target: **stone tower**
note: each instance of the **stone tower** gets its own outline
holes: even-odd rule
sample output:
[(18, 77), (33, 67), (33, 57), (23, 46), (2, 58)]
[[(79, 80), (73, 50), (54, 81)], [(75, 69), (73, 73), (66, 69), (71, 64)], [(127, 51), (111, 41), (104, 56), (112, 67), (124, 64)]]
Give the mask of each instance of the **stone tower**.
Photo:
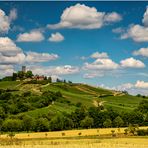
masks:
[(22, 66), (22, 72), (26, 73), (26, 66)]

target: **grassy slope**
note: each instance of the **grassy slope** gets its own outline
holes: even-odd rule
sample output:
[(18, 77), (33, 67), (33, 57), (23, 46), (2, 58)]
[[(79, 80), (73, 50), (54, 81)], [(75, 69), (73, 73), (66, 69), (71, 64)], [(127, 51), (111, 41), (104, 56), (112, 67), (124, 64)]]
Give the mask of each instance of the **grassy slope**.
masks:
[(0, 89), (14, 89), (22, 82), (18, 81), (4, 81), (0, 82)]
[(70, 113), (76, 109), (76, 107), (74, 106), (69, 106), (66, 104), (61, 103), (57, 102), (53, 105), (49, 105), (51, 106), (41, 108), (26, 112), (25, 114), (29, 115), (33, 117), (37, 117), (36, 118), (39, 116), (46, 115), (46, 114), (50, 115), (50, 117), (54, 116), (55, 114), (63, 112)]
[(42, 91), (49, 91), (47, 90), (54, 91), (60, 91), (65, 99), (70, 101), (71, 103), (69, 104), (65, 103), (55, 102), (54, 104), (47, 107), (42, 108), (27, 112), (27, 114), (29, 114), (33, 116), (37, 116), (43, 114), (47, 114), (47, 113), (51, 114), (55, 114), (60, 112), (64, 112), (64, 111), (69, 113), (75, 110), (76, 108), (75, 104), (79, 102), (88, 107), (93, 106), (93, 102), (94, 100), (99, 98), (100, 100), (104, 101), (105, 106), (110, 107), (111, 107), (116, 110), (121, 111), (125, 110), (128, 111), (129, 111), (135, 108), (142, 99), (142, 98), (129, 95), (115, 96), (98, 97), (101, 95), (113, 95), (113, 92), (109, 90), (101, 89), (103, 88), (98, 88), (83, 84), (75, 84), (71, 85), (71, 84), (58, 83), (54, 83), (47, 85), (38, 85), (26, 84), (18, 85), (22, 82), (0, 82), (0, 88), (5, 88), (3, 89), (12, 88), (16, 88), (20, 90), (16, 93), (21, 93), (25, 91), (29, 90), (35, 93), (38, 93), (39, 96)]
[(105, 101), (105, 106), (110, 107), (112, 107), (118, 110), (125, 110), (129, 111), (134, 109), (135, 108), (136, 108), (139, 103), (139, 102), (143, 100), (143, 98), (138, 97), (129, 95), (125, 95), (123, 96), (110, 96), (102, 98), (100, 99), (104, 101)]

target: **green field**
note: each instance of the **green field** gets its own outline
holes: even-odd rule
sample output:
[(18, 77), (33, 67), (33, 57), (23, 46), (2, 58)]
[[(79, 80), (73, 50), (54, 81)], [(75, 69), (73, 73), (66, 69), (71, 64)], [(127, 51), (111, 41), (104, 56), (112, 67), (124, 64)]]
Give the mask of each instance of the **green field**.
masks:
[(0, 89), (13, 89), (17, 88), (17, 85), (18, 87), (21, 82), (19, 81), (3, 81), (1, 82), (0, 83)]

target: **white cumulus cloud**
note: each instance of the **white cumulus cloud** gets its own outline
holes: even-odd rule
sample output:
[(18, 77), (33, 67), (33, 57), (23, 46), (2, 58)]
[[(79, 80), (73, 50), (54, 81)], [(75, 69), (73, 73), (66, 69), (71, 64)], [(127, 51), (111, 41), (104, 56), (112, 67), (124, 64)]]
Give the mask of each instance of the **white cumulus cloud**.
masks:
[(0, 78), (3, 78), (1, 77), (12, 75), (12, 74), (14, 71), (14, 67), (11, 65), (0, 65)]
[(148, 6), (146, 9), (146, 12), (144, 13), (142, 23), (143, 21), (143, 25), (135, 24), (130, 25), (128, 29), (122, 34), (121, 35), (121, 39), (125, 39), (130, 38), (134, 40), (136, 42), (148, 42)]
[(70, 28), (87, 29), (91, 29), (100, 28), (107, 23), (111, 23), (120, 21), (122, 18), (118, 13), (114, 12), (108, 13), (96, 11), (98, 10), (94, 7), (91, 7), (87, 6), (84, 4), (79, 4), (79, 3), (75, 5), (70, 7), (66, 8), (63, 12), (60, 19), (61, 19), (59, 23), (55, 24), (50, 24), (46, 26), (51, 29), (66, 28)]
[(31, 52), (26, 52), (26, 53), (14, 43), (15, 42), (10, 39), (11, 38), (5, 37), (0, 37), (0, 64), (19, 64), (27, 62), (35, 63), (38, 62), (45, 62), (53, 60), (55, 60), (59, 57), (57, 54), (41, 53), (33, 52), (29, 51)]
[(0, 33), (7, 33), (9, 31), (11, 23), (13, 23), (11, 22), (17, 18), (17, 13), (16, 9), (13, 9), (11, 10), (9, 15), (7, 16), (3, 10), (1, 8), (0, 11)]
[(59, 56), (56, 54), (43, 53), (31, 52), (27, 52), (26, 58), (25, 61), (28, 62), (34, 63), (37, 62), (45, 62), (53, 60), (56, 60)]
[(28, 33), (22, 33), (18, 35), (17, 40), (19, 42), (39, 42), (45, 39), (44, 38), (42, 31), (38, 30), (33, 30)]
[(140, 88), (147, 88), (148, 90), (148, 82), (146, 82), (138, 80), (135, 85), (135, 87)]
[(103, 59), (104, 58), (108, 58), (108, 54), (106, 52), (98, 53), (100, 52), (96, 52), (94, 53), (89, 57), (94, 58), (99, 58)]
[(14, 56), (5, 56), (0, 53), (0, 64), (20, 64), (24, 62), (25, 58), (25, 54), (23, 53), (19, 53)]
[(148, 57), (148, 47), (146, 48), (141, 48), (138, 50), (136, 50), (132, 53), (137, 56), (140, 55), (146, 57)]
[(130, 83), (126, 83), (121, 85), (120, 85), (115, 88), (118, 90), (126, 90), (130, 89), (134, 87), (134, 84)]
[(145, 66), (145, 65), (142, 61), (135, 59), (132, 57), (130, 58), (128, 58), (120, 61), (121, 66), (127, 68), (144, 68)]
[(126, 91), (125, 90), (129, 92), (130, 94), (137, 95), (137, 94), (148, 95), (148, 82), (142, 81), (143, 80), (138, 80), (134, 83), (128, 83), (122, 84), (113, 88), (114, 89), (122, 91)]
[(89, 72), (91, 73), (87, 73), (83, 75), (83, 78), (88, 79), (90, 79), (98, 77), (103, 77), (104, 76), (104, 72)]
[(52, 33), (50, 37), (49, 36), (49, 41), (52, 42), (60, 42), (64, 40), (64, 37), (61, 33), (57, 32), (56, 33)]
[(84, 69), (97, 70), (102, 70), (100, 69), (105, 70), (110, 70), (117, 69), (118, 68), (118, 64), (113, 61), (110, 59), (97, 59), (92, 63), (87, 63), (87, 61), (84, 65)]
[(13, 56), (17, 54), (22, 52), (21, 48), (17, 47), (16, 45), (10, 38), (6, 37), (0, 37), (0, 53), (5, 56)]
[(12, 9), (11, 11), (10, 9), (9, 20), (10, 22), (16, 19), (17, 17), (17, 10), (16, 9)]
[(110, 13), (109, 13), (105, 15), (104, 21), (107, 22), (117, 22), (122, 20), (121, 14), (120, 16), (118, 13), (114, 12)]
[(144, 13), (143, 20), (142, 21), (144, 25), (148, 27), (148, 7), (147, 5), (146, 12)]
[(63, 66), (30, 66), (32, 67), (28, 68), (32, 70), (34, 74), (47, 75), (45, 76), (57, 75), (55, 76), (64, 75), (75, 74), (79, 72), (79, 67), (69, 65), (65, 65)]
[(121, 35), (121, 39), (123, 39), (132, 38), (134, 41), (139, 42), (148, 42), (148, 27), (146, 27), (139, 25), (131, 25), (127, 31), (127, 32)]

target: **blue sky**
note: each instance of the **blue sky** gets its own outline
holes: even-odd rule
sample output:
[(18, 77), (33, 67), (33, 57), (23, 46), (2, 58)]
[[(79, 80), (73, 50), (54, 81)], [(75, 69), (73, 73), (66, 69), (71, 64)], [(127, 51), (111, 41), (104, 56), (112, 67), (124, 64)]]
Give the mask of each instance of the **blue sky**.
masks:
[(87, 83), (93, 85), (115, 89), (126, 90), (133, 94), (141, 93), (148, 95), (148, 13), (148, 3), (143, 1), (144, 2), (84, 2), (78, 1), (80, 2), (0, 2), (0, 76), (2, 77), (20, 69), (22, 65), (26, 65), (28, 69), (30, 69), (36, 74), (43, 74), (55, 78), (57, 77), (75, 82)]

